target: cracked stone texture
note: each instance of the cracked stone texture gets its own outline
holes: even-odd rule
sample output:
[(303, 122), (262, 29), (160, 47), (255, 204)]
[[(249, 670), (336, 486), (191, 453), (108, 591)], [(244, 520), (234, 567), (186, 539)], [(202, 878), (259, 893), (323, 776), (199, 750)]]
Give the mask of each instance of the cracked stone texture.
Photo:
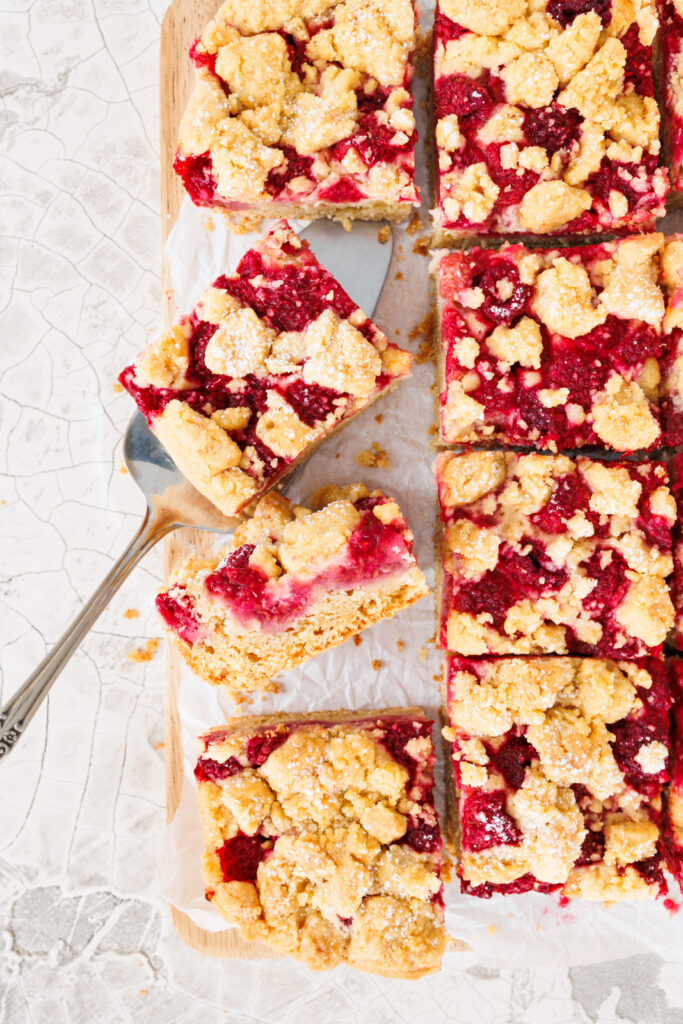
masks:
[[(49, 649), (132, 535), (142, 511), (142, 500), (121, 470), (120, 440), (131, 402), (111, 385), (118, 371), (136, 353), (157, 321), (160, 299), (159, 262), (157, 52), (164, 0), (6, 0), (0, 6), (0, 88), (3, 98), (0, 203), (0, 374), (0, 485), (2, 696), (6, 698)], [(149, 598), (160, 577), (161, 553), (157, 550), (130, 578), (71, 662), (17, 750), (3, 766), (0, 799), (0, 1020), (8, 1024), (223, 1021), (238, 1024), (452, 1022), (467, 1024), (683, 1024), (683, 984), (680, 965), (650, 955), (596, 967), (494, 971), (477, 965), (470, 954), (451, 955), (442, 975), (416, 983), (382, 981), (341, 968), (321, 977), (286, 961), (217, 961), (195, 954), (178, 939), (155, 887), (156, 850), (164, 819), (162, 658), (135, 664), (124, 655), (158, 633)]]

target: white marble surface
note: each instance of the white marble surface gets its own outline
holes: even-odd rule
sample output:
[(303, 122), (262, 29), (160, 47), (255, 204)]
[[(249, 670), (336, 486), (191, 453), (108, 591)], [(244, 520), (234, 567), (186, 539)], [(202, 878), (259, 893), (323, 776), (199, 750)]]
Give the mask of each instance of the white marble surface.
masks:
[[(157, 322), (160, 299), (159, 268), (157, 48), (165, 0), (0, 0), (0, 88), (3, 100), (0, 188), (0, 392), (0, 505), (2, 693), (5, 698), (39, 661), (134, 531), (143, 504), (129, 478), (121, 472), (120, 438), (131, 404), (111, 383)], [(682, 966), (651, 955), (584, 968), (490, 971), (466, 955), (452, 956), (440, 976), (417, 983), (385, 982), (341, 969), (322, 977), (285, 962), (227, 962), (201, 958), (179, 940), (156, 890), (156, 854), (163, 823), (163, 666), (161, 654), (148, 663), (132, 663), (125, 654), (158, 633), (149, 598), (159, 577), (161, 552), (155, 552), (137, 569), (77, 654), (19, 747), (0, 770), (0, 1015), (3, 1024), (226, 1021), (232, 1024), (455, 1022), (459, 1024), (683, 1024)], [(127, 608), (140, 610), (138, 619), (124, 618)]]

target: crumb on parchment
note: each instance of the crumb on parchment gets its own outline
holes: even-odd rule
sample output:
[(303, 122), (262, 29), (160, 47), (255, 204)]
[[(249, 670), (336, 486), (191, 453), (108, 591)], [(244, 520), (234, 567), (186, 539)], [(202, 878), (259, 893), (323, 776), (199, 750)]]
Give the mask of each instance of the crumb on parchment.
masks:
[(363, 637), (357, 634), (353, 636), (353, 640), (354, 644), (356, 647), (360, 646), (363, 641)]
[(356, 457), (356, 462), (360, 465), (367, 468), (383, 468), (387, 469), (391, 468), (391, 463), (387, 453), (384, 449), (380, 448), (376, 442), (373, 442), (372, 447), (360, 452)]
[(378, 240), (380, 244), (384, 244), (388, 241), (391, 236), (391, 227), (388, 225), (384, 225), (379, 228), (378, 233)]
[(124, 612), (123, 617), (126, 619), (134, 619), (138, 618), (140, 614), (138, 610), (133, 608), (129, 608)]
[(149, 638), (143, 647), (133, 648), (126, 656), (128, 660), (136, 663), (149, 662), (155, 657), (159, 646), (159, 638)]
[(373, 670), (378, 671), (381, 667), (383, 662), (379, 659), (373, 659), (372, 664), (371, 662)]

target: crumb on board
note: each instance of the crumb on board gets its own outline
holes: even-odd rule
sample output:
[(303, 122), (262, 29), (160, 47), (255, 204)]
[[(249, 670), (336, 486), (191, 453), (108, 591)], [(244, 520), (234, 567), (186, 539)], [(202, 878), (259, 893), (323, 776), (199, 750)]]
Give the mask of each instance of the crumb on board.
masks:
[(380, 244), (384, 244), (388, 241), (391, 236), (391, 227), (388, 225), (384, 225), (379, 228), (378, 233), (378, 240)]
[(143, 647), (134, 648), (126, 656), (128, 660), (136, 663), (149, 662), (155, 657), (159, 646), (159, 638), (149, 638)]
[(496, 934), (498, 929), (496, 925), (495, 924), (491, 924), (488, 928), (488, 932), (491, 936)]
[(438, 428), (436, 424), (432, 424), (429, 428), (427, 433), (431, 436), (432, 436), (436, 435), (438, 431)]
[(124, 612), (123, 617), (126, 619), (134, 619), (138, 618), (140, 614), (138, 610), (133, 608), (129, 608)]
[(425, 235), (421, 235), (416, 241), (412, 250), (414, 254), (426, 256), (429, 250), (429, 238)]
[(339, 459), (341, 457), (341, 453), (339, 450), (335, 455), (335, 459)]
[(437, 683), (441, 681), (441, 677), (440, 674), (437, 673), (433, 674), (432, 679)]
[(391, 468), (391, 463), (387, 453), (384, 449), (380, 448), (376, 442), (373, 442), (372, 447), (362, 451), (356, 456), (356, 462), (360, 465), (367, 468), (382, 468), (387, 469)]
[(396, 280), (402, 280), (404, 279), (404, 275), (401, 271), (397, 271), (393, 278)]
[(425, 661), (427, 658), (428, 654), (427, 649), (426, 647), (421, 647), (418, 653), (420, 661)]
[(120, 473), (123, 475), (128, 475), (128, 470), (124, 463), (120, 467)]
[(397, 642), (397, 648), (399, 652), (403, 651), (405, 646), (404, 642), (402, 639), (398, 639)]
[(433, 347), (431, 339), (425, 339), (420, 345), (417, 353), (414, 358), (415, 364), (420, 365), (431, 360), (433, 351)]
[(154, 745), (154, 749), (157, 750), (163, 749), (165, 746), (165, 741), (161, 741)]
[(371, 665), (372, 663), (372, 666), (373, 670), (377, 671), (380, 669), (382, 665), (382, 661), (379, 659), (373, 659)]
[(383, 414), (379, 413), (380, 414), (375, 415), (374, 420), (380, 425), (383, 420)]
[(115, 380), (112, 386), (115, 393), (119, 393), (123, 392), (123, 385), (117, 380)]
[(414, 235), (420, 230), (421, 224), (419, 213), (415, 212), (412, 216), (409, 222), (406, 227), (406, 233), (409, 235)]
[(356, 647), (360, 646), (363, 641), (363, 637), (357, 634), (353, 636), (353, 640), (354, 644)]

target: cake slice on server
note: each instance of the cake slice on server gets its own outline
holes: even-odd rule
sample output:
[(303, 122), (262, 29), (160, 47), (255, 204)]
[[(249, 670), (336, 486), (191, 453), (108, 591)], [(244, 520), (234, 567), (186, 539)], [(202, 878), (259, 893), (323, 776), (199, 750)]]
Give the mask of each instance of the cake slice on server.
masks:
[(279, 494), (270, 493), (260, 500), (252, 517), (237, 528), (226, 550), (208, 561), (190, 560), (157, 598), (157, 607), (184, 659), (205, 681), (223, 685), (235, 693), (274, 688), (273, 676), (343, 642), (379, 620), (391, 617), (429, 592), (413, 553), (413, 535), (394, 500), (359, 484), (343, 488), (327, 488), (317, 494), (317, 511), (292, 504)]
[(119, 376), (151, 427), (188, 480), (227, 516), (237, 515), (311, 452), (311, 448), (410, 374), (411, 355), (392, 344), (319, 263), (306, 242), (298, 238), (285, 221), (280, 221), (240, 262), (234, 275), (219, 277), (201, 296), (195, 310), (150, 344)]

